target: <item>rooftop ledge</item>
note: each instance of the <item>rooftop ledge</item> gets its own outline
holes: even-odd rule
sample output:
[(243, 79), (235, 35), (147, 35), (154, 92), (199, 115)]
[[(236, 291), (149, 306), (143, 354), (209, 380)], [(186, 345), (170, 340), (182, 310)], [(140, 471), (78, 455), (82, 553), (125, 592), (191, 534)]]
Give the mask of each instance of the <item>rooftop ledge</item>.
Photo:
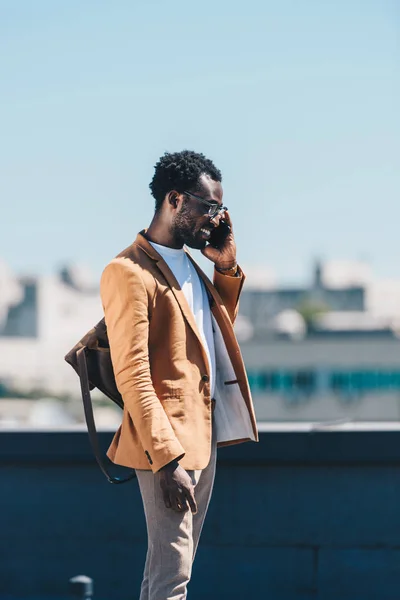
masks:
[[(259, 421), (257, 424), (259, 433), (270, 432), (278, 433), (325, 431), (366, 431), (370, 432), (375, 431), (400, 431), (400, 421), (354, 421), (346, 419), (328, 421), (303, 422), (299, 421), (271, 422), (263, 422)], [(85, 424), (57, 426), (51, 425), (45, 427), (19, 426), (18, 428), (5, 426), (0, 424), (0, 436), (4, 433), (13, 433), (17, 434), (26, 433), (38, 433), (61, 432), (66, 433), (87, 432), (87, 428)], [(115, 428), (98, 426), (97, 431), (101, 434), (106, 434), (113, 435), (115, 432)]]
[[(246, 443), (219, 449), (218, 460), (221, 465), (244, 466), (262, 466), (269, 467), (290, 465), (307, 466), (349, 466), (362, 464), (366, 466), (400, 464), (400, 422), (366, 422), (337, 421), (318, 423), (314, 422), (258, 423), (260, 443)], [(90, 446), (85, 425), (71, 427), (39, 429), (25, 428), (13, 429), (0, 427), (0, 465), (16, 466), (29, 465), (37, 467), (91, 463), (97, 469)], [(100, 443), (105, 453), (114, 432), (108, 429), (99, 431)]]

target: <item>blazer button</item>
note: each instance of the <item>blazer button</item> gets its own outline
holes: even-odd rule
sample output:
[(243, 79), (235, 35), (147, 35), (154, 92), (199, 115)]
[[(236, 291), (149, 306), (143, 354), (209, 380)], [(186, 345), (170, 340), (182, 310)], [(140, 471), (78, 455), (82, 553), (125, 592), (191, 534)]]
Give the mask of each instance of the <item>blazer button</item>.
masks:
[(205, 374), (205, 375), (202, 376), (202, 381), (205, 382), (209, 382), (209, 376)]

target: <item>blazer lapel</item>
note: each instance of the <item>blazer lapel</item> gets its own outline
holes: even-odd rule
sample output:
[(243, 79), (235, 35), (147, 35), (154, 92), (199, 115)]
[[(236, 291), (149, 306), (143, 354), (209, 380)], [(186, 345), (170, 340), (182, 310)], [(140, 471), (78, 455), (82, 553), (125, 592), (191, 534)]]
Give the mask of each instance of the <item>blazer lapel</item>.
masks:
[(201, 344), (202, 342), (193, 313), (179, 284), (174, 275), (165, 261), (161, 256), (157, 262), (157, 266), (163, 274), (177, 301), (184, 316), (198, 338)]
[(158, 268), (162, 273), (167, 282), (179, 305), (183, 315), (192, 329), (201, 345), (205, 359), (205, 363), (208, 367), (208, 361), (201, 336), (200, 335), (192, 310), (191, 310), (184, 294), (176, 278), (166, 262), (158, 252), (153, 247), (143, 235), (144, 232), (139, 233), (135, 242), (155, 261)]
[(206, 287), (207, 294), (210, 300), (210, 307), (213, 313), (219, 324), (220, 324), (221, 319), (226, 319), (230, 322), (229, 316), (226, 311), (226, 309), (224, 313), (224, 308), (222, 300), (213, 284), (207, 276), (198, 265), (187, 250), (185, 250), (189, 258), (193, 265)]
[(229, 355), (233, 366), (237, 374), (242, 373), (242, 369), (238, 360), (238, 356), (240, 353), (238, 345), (231, 320), (218, 292), (205, 273), (204, 273), (191, 256), (189, 252), (186, 252), (188, 256), (205, 285), (209, 295), (212, 299), (210, 305), (211, 311), (215, 318), (220, 328)]

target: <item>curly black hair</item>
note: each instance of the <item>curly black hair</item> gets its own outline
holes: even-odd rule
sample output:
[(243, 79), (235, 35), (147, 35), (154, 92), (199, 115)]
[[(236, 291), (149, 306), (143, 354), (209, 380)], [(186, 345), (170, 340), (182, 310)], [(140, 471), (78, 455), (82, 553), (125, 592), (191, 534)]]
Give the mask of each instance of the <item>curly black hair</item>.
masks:
[(170, 153), (166, 152), (159, 160), (155, 166), (155, 172), (152, 180), (149, 186), (152, 194), (155, 199), (155, 208), (156, 212), (160, 209), (166, 194), (171, 190), (175, 190), (181, 193), (186, 190), (195, 191), (198, 186), (200, 175), (205, 174), (215, 181), (222, 182), (221, 172), (216, 168), (212, 161), (208, 159), (202, 154), (187, 150), (180, 151), (182, 152)]

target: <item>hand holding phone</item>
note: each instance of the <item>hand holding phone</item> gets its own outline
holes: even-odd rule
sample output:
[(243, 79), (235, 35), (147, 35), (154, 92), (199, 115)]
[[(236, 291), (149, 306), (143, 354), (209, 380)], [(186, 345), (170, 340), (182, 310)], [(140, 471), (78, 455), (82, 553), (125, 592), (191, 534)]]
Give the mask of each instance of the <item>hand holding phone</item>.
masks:
[(236, 247), (231, 220), (227, 209), (224, 214), (224, 217), (219, 219), (218, 224), (211, 232), (209, 242), (201, 251), (204, 256), (214, 263), (216, 268), (226, 268), (236, 264)]
[(220, 249), (222, 247), (227, 237), (231, 231), (231, 227), (227, 223), (226, 221), (221, 219), (219, 223), (219, 226), (213, 229), (210, 236), (209, 243), (212, 247)]

